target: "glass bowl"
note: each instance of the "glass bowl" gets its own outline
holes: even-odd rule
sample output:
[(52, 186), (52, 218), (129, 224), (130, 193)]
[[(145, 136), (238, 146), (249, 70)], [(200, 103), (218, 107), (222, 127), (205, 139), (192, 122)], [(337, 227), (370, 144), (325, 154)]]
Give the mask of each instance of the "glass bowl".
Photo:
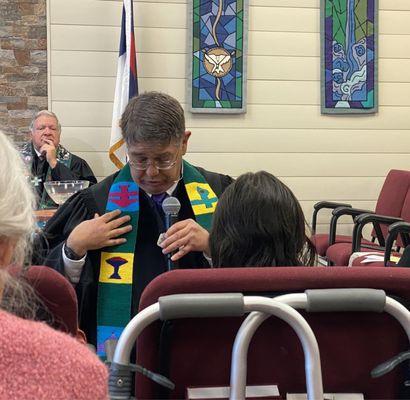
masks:
[(69, 198), (77, 192), (83, 189), (86, 189), (89, 185), (89, 181), (81, 180), (70, 180), (66, 181), (48, 181), (43, 184), (48, 194), (54, 202), (60, 205), (62, 204)]

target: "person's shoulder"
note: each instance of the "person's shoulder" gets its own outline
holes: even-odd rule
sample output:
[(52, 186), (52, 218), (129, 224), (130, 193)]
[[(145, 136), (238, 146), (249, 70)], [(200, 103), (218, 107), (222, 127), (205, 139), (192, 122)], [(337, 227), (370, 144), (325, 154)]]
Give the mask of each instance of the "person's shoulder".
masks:
[[(3, 339), (0, 343), (1, 362), (0, 378), (11, 397), (24, 398), (25, 392), (33, 398), (44, 398), (49, 397), (65, 399), (73, 398), (80, 399), (107, 399), (107, 369), (87, 347), (68, 335), (54, 330), (43, 323), (21, 319), (4, 311), (0, 311), (0, 332)], [(24, 385), (12, 383), (24, 381)]]
[(69, 152), (71, 157), (72, 163), (86, 163), (88, 165), (87, 161), (81, 157), (70, 151)]
[(87, 194), (91, 193), (95, 194), (107, 191), (108, 192), (111, 186), (119, 172), (120, 171), (118, 171), (113, 174), (108, 176), (99, 182), (93, 185), (86, 189), (86, 190), (82, 191), (83, 195), (87, 195)]
[(195, 166), (196, 169), (203, 175), (205, 179), (210, 185), (212, 187), (216, 186), (216, 190), (221, 191), (222, 191), (233, 182), (233, 178), (228, 175), (223, 174), (215, 172), (209, 171), (201, 167)]

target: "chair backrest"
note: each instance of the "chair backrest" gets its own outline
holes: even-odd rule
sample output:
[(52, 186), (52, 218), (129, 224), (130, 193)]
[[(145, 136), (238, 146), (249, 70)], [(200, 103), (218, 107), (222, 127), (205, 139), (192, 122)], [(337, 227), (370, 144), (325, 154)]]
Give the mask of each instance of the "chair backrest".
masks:
[[(383, 314), (346, 312), (337, 314), (304, 314), (317, 337), (320, 349), (325, 392), (360, 392), (373, 399), (396, 398), (404, 380), (400, 368), (376, 380), (370, 377), (370, 371), (376, 366), (408, 348), (408, 340), (400, 325), (390, 316)], [(163, 295), (179, 293), (209, 293), (232, 292), (270, 296), (319, 288), (367, 288), (384, 289), (386, 293), (410, 301), (410, 269), (378, 269), (335, 267), (278, 267), (274, 268), (240, 268), (197, 270), (178, 270), (163, 274), (150, 283), (142, 295), (140, 310), (156, 302)], [(229, 386), (230, 360), (233, 342), (242, 318), (214, 319), (204, 319), (169, 321), (164, 324), (156, 323), (145, 329), (137, 341), (137, 362), (148, 369), (165, 374), (176, 384), (176, 389), (169, 394), (169, 398), (184, 398), (186, 387), (205, 386)], [(276, 318), (270, 318), (257, 332), (251, 344), (248, 360), (248, 385), (259, 384), (277, 384), (282, 397), (288, 392), (306, 392), (303, 353), (297, 337), (290, 328)], [(165, 396), (156, 385), (137, 373), (136, 384), (136, 398), (161, 398)]]
[[(64, 332), (76, 337), (78, 336), (78, 320), (77, 299), (75, 291), (73, 287), (66, 278), (56, 271), (48, 267), (42, 266), (30, 266), (19, 279), (25, 279), (28, 284), (32, 287), (46, 308), (46, 312), (50, 313), (51, 319), (47, 318), (46, 322), (56, 329)], [(13, 266), (9, 268), (10, 274), (16, 277), (22, 274), (22, 267)]]
[[(405, 222), (409, 222), (410, 224), (410, 184), (408, 188), (407, 194), (403, 203), (403, 204), (400, 216)], [(403, 246), (403, 243), (401, 238), (400, 235), (397, 239), (397, 245), (401, 247)]]
[[(389, 171), (379, 195), (376, 206), (375, 211), (376, 214), (394, 217), (400, 217), (402, 210), (404, 201), (410, 189), (410, 171), (402, 170), (393, 170), (395, 169)], [(384, 237), (386, 237), (388, 226), (383, 224), (382, 229)], [(373, 232), (371, 236), (375, 236), (375, 232)]]

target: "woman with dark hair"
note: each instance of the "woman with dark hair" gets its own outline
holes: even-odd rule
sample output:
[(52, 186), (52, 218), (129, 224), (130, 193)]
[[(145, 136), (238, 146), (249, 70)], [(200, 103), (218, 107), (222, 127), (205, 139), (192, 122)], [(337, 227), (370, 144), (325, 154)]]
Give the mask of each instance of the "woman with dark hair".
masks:
[(313, 247), (305, 232), (306, 226), (303, 212), (298, 201), (290, 189), (278, 179), (268, 172), (261, 171), (256, 173), (247, 173), (242, 175), (225, 190), (218, 203), (214, 217), (210, 238), (210, 249), (213, 266), (218, 267), (283, 266), (313, 265), (315, 256)]

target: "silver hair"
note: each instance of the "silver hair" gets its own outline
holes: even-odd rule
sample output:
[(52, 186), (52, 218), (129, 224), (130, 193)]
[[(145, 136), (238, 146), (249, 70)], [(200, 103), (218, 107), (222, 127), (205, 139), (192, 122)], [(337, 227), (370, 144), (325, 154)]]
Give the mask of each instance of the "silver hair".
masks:
[(30, 132), (33, 132), (35, 123), (38, 118), (44, 115), (47, 116), (52, 117), (56, 119), (58, 132), (61, 132), (61, 125), (56, 115), (56, 114), (51, 111), (47, 110), (41, 110), (35, 115), (30, 124)]
[(9, 238), (17, 241), (13, 254), (12, 262), (21, 265), (25, 263), (18, 277), (14, 277), (5, 269), (6, 265), (0, 265), (0, 307), (4, 310), (26, 319), (40, 319), (52, 324), (52, 319), (49, 315), (45, 306), (33, 288), (25, 278), (26, 267), (31, 258), (32, 240), (35, 227), (35, 221), (33, 211), (35, 203), (35, 197), (28, 182), (24, 164), (18, 152), (4, 133), (0, 131), (0, 238)]
[(0, 237), (10, 238), (17, 241), (13, 261), (17, 263), (22, 263), (31, 249), (32, 238), (35, 228), (35, 222), (33, 212), (35, 201), (34, 194), (27, 180), (25, 166), (18, 152), (4, 133), (0, 132)]

